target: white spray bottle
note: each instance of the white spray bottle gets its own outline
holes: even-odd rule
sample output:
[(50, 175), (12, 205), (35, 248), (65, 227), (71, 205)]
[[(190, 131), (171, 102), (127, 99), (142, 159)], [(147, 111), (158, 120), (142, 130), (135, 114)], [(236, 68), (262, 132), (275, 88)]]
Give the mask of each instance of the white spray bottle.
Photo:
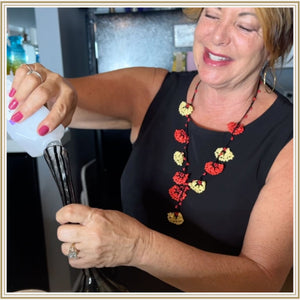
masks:
[(13, 114), (14, 114), (14, 110), (9, 110), (8, 105), (10, 101), (9, 92), (10, 91), (13, 79), (13, 76), (9, 75), (6, 79), (6, 103), (7, 113), (6, 117), (7, 121), (6, 123), (8, 135), (26, 152), (33, 157), (38, 157), (43, 155), (45, 150), (49, 144), (56, 141), (59, 143), (64, 134), (64, 128), (61, 124), (54, 130), (44, 136), (40, 136), (37, 131), (37, 128), (40, 122), (48, 115), (49, 111), (45, 106), (43, 106), (31, 116), (24, 120), (19, 123), (15, 123), (10, 120)]

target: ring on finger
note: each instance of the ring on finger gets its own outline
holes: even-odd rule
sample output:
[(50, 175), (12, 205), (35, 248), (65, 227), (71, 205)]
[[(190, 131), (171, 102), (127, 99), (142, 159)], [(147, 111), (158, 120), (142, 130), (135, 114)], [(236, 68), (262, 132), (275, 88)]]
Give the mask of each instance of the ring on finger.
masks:
[(28, 70), (28, 72), (27, 75), (28, 73), (33, 71), (31, 67), (27, 64), (24, 64), (24, 66), (26, 66)]
[[(30, 68), (30, 69), (27, 73), (27, 75), (33, 74), (39, 77), (41, 81), (42, 84), (43, 80), (43, 79), (40, 73), (34, 70), (33, 70)], [(30, 66), (26, 65), (27, 66), (29, 67)]]
[(78, 253), (81, 251), (77, 249), (75, 245), (75, 243), (72, 243), (69, 249), (68, 256), (69, 259), (78, 259)]

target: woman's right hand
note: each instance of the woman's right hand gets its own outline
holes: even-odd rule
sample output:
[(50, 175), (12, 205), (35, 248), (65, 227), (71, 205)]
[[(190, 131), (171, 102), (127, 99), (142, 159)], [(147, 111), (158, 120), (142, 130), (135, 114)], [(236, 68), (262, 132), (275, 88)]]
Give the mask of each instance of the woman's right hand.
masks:
[[(15, 109), (14, 115), (12, 117), (12, 121), (17, 122), (21, 122), (30, 116), (42, 106), (46, 104), (50, 111), (48, 115), (38, 126), (37, 130), (40, 135), (44, 135), (54, 130), (57, 126), (61, 124), (65, 127), (69, 125), (72, 119), (77, 103), (77, 93), (71, 84), (63, 77), (47, 69), (39, 63), (22, 65), (16, 70), (10, 93), (11, 99), (9, 106), (10, 109)], [(37, 72), (41, 75), (41, 79), (37, 73), (29, 73), (30, 69)]]

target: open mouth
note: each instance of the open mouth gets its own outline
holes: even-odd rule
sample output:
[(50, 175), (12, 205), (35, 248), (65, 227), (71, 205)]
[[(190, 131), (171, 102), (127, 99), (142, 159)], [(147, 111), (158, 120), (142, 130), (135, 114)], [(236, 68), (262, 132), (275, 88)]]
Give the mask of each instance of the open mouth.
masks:
[(207, 64), (215, 66), (222, 66), (226, 65), (232, 61), (232, 59), (231, 58), (227, 56), (214, 53), (213, 53), (209, 50), (206, 47), (204, 53), (203, 58), (204, 60)]
[(216, 61), (226, 61), (231, 60), (227, 57), (215, 55), (209, 52), (208, 51), (208, 56), (211, 60)]

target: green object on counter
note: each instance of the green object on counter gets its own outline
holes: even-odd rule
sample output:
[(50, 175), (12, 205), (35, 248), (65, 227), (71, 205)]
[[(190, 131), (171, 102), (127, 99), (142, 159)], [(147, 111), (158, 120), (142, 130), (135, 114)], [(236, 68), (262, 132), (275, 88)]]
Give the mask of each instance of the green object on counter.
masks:
[(25, 51), (22, 45), (23, 41), (23, 37), (21, 36), (9, 36), (8, 38), (10, 42), (10, 53), (11, 54), (7, 53), (7, 58), (9, 63), (8, 65), (9, 69), (8, 72), (9, 74), (11, 70), (14, 75), (16, 70), (21, 64), (27, 63), (26, 62), (26, 56)]

